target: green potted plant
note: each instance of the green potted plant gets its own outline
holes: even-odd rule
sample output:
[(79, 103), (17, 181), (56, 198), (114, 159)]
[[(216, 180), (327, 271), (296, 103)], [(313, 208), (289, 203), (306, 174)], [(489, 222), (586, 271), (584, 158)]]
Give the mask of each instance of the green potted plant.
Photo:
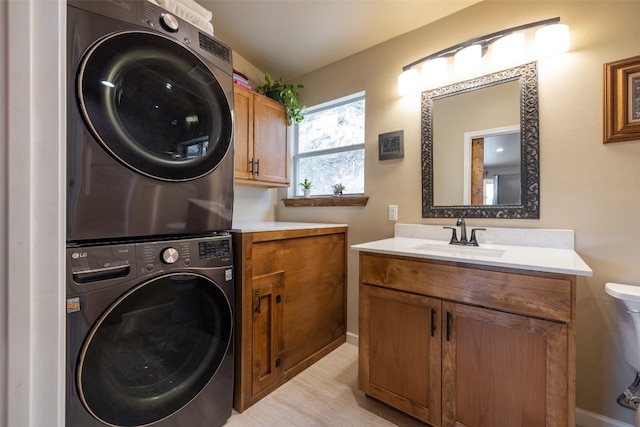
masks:
[(335, 184), (333, 187), (334, 196), (341, 196), (343, 195), (343, 191), (345, 188), (345, 186), (341, 183), (337, 183), (339, 184)]
[(285, 106), (289, 125), (294, 123), (298, 123), (304, 119), (302, 111), (306, 106), (299, 106), (298, 101), (298, 89), (304, 88), (302, 84), (295, 85), (289, 84), (285, 84), (281, 78), (274, 80), (269, 73), (266, 73), (264, 82), (255, 88), (255, 91), (279, 102)]
[(303, 191), (304, 197), (309, 199), (310, 195), (310, 191), (312, 187), (312, 183), (306, 178), (304, 178), (304, 180), (298, 184)]

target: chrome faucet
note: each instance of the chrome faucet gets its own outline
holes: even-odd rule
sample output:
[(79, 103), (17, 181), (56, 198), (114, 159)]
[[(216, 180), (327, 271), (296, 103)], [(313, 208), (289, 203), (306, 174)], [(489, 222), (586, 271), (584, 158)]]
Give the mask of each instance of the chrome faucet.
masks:
[(460, 239), (457, 238), (456, 227), (450, 227), (445, 226), (444, 229), (452, 229), (452, 236), (450, 240), (449, 244), (456, 245), (475, 246), (479, 246), (476, 237), (476, 231), (483, 231), (487, 229), (483, 228), (473, 228), (471, 231), (471, 236), (469, 240), (467, 240), (467, 233), (465, 220), (463, 218), (459, 218), (456, 223), (456, 226), (460, 228)]

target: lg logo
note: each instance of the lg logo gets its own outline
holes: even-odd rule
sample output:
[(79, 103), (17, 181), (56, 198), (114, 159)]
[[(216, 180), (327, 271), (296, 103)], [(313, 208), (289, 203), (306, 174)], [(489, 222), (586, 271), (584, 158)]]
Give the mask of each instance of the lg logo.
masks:
[(87, 257), (87, 253), (86, 252), (82, 252), (78, 253), (79, 252), (75, 252), (71, 254), (73, 260), (74, 259), (85, 258)]

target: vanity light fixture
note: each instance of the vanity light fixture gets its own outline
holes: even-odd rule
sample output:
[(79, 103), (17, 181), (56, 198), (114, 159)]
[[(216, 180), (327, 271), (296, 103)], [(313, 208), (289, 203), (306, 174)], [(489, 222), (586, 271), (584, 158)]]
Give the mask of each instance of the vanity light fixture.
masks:
[[(560, 18), (558, 17), (521, 25), (466, 41), (421, 58), (403, 67), (403, 71), (398, 78), (398, 90), (401, 95), (406, 95), (420, 89), (446, 82), (448, 71), (448, 58), (453, 57), (455, 75), (472, 75), (482, 68), (482, 59), (491, 46), (491, 65), (496, 68), (503, 68), (516, 65), (528, 61), (525, 55), (525, 35), (522, 31), (540, 26), (535, 35), (535, 50), (537, 58), (566, 52), (569, 48), (569, 27), (565, 24), (560, 24)], [(421, 75), (415, 67), (422, 63)]]

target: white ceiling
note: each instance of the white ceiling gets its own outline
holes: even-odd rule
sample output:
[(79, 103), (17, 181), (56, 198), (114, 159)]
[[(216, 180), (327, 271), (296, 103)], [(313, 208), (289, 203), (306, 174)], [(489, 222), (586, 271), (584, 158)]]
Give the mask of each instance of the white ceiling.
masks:
[[(484, 162), (485, 168), (495, 167), (516, 166), (520, 165), (521, 152), (520, 151), (520, 131), (496, 136), (488, 136), (484, 138)], [(497, 151), (500, 147), (501, 151)]]
[(213, 12), (214, 35), (259, 69), (274, 76), (289, 80), (426, 25), (480, 1), (475, 0), (260, 0), (197, 0), (200, 4)]

